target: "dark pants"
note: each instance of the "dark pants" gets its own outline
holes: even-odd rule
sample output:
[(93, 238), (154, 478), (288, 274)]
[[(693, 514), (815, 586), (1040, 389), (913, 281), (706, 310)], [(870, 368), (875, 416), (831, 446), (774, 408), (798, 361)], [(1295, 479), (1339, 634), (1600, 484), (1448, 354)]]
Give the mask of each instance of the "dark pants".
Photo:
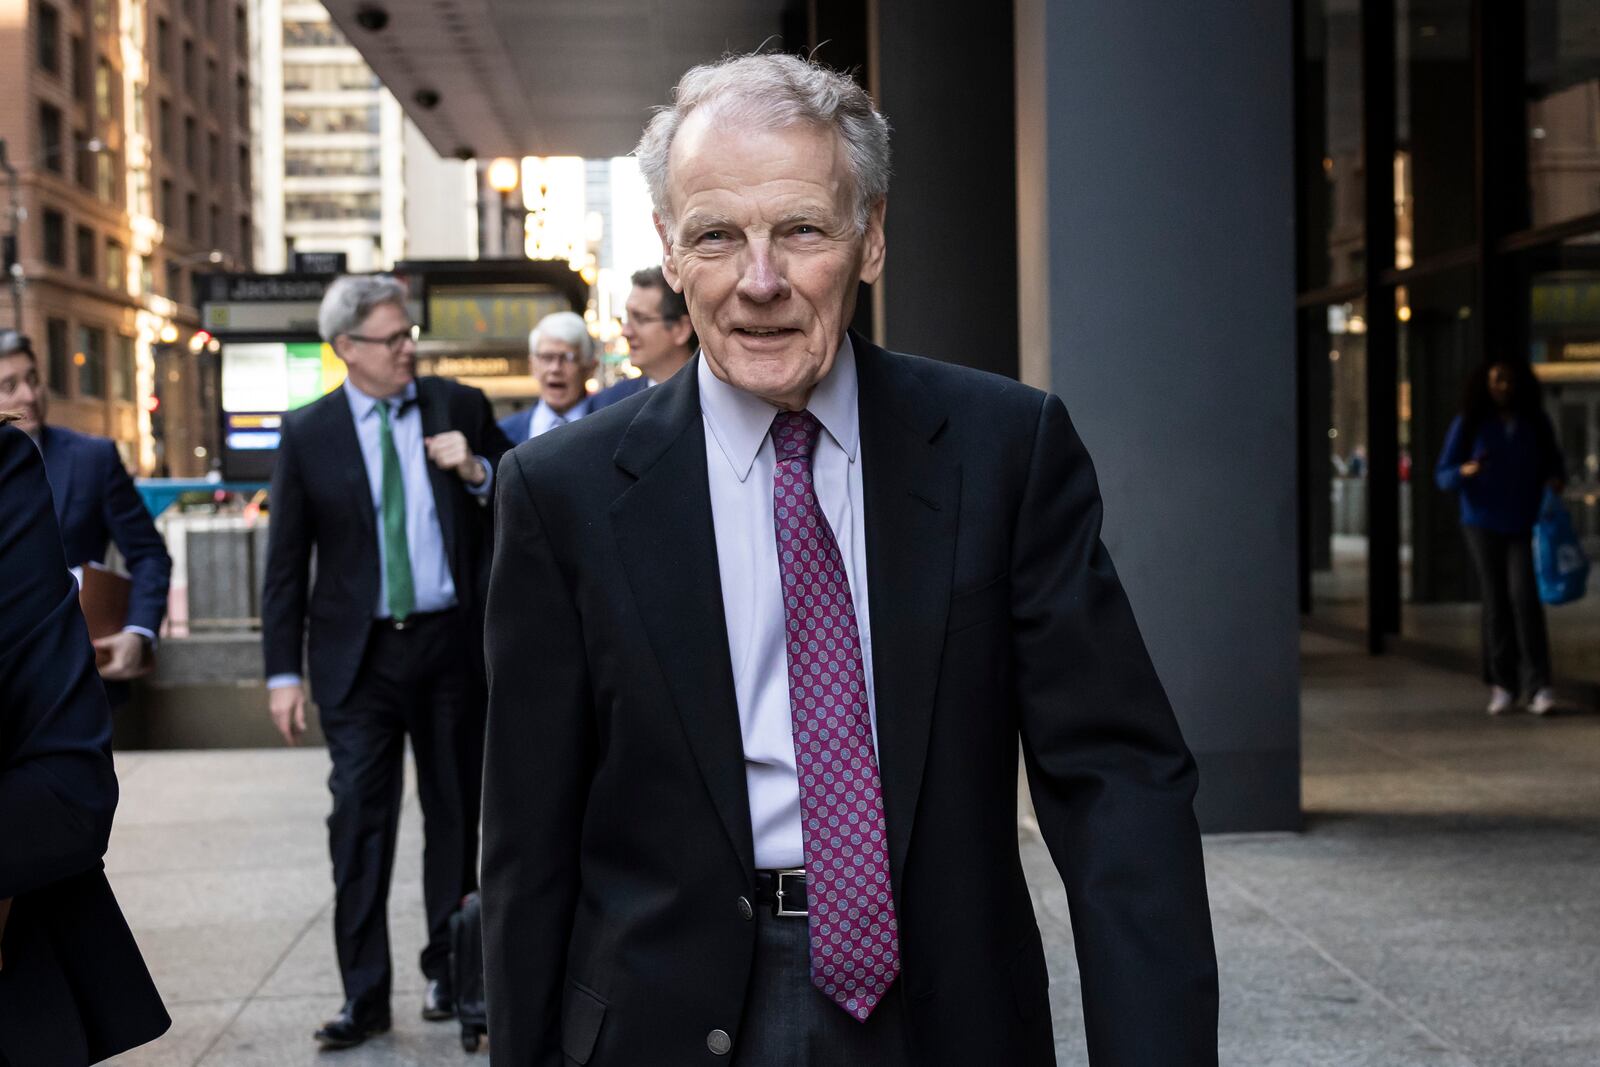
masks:
[(859, 1022), (833, 1003), (810, 982), (808, 924), (804, 917), (774, 917), (769, 906), (758, 906), (756, 954), (734, 1061), (735, 1067), (905, 1067), (911, 1063), (899, 980), (894, 984), (865, 1023)]
[(363, 1010), (385, 1015), (388, 1011), (392, 977), (386, 909), (402, 800), (405, 740), (409, 737), (414, 757), (424, 833), (423, 886), (429, 940), (421, 955), (421, 970), (427, 978), (448, 979), (449, 918), (465, 894), (475, 889), (485, 702), (483, 683), (471, 666), (473, 659), (458, 611), (419, 618), (413, 627), (398, 632), (386, 624), (375, 624), (356, 683), (343, 705), (321, 709), (321, 722), (333, 764), (329, 782), (334, 804), (328, 822), (335, 887), (335, 942), (346, 996)]
[(1550, 684), (1551, 673), (1546, 625), (1534, 570), (1531, 534), (1506, 535), (1471, 526), (1464, 528), (1482, 590), (1482, 648), (1484, 681), (1512, 692), (1529, 694)]

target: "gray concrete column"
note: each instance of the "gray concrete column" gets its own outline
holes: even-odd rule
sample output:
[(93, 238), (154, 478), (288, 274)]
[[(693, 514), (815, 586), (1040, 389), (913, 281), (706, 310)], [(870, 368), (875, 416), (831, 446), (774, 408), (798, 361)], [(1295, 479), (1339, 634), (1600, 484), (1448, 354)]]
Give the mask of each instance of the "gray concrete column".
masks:
[(1299, 826), (1299, 750), (1291, 10), (1264, 0), (1229, 5), (1017, 0), (1016, 126), (1023, 286), (1043, 293), (1044, 308), (1023, 309), (1024, 335), (1048, 337), (1047, 351), (1024, 359), (1031, 379), (1048, 369), (1050, 387), (1063, 397), (1097, 464), (1107, 512), (1104, 534), (1202, 773), (1198, 809), (1203, 829), (1216, 831), (1291, 829)]

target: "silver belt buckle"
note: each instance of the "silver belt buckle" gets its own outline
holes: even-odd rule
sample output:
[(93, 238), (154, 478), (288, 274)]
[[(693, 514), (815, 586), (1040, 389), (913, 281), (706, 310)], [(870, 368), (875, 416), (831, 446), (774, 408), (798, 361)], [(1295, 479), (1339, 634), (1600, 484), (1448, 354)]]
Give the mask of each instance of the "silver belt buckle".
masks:
[[(802, 868), (778, 870), (774, 872), (776, 881), (774, 893), (776, 903), (774, 915), (778, 917), (808, 917), (806, 885), (806, 871)], [(799, 908), (791, 908), (786, 905), (786, 899), (791, 896), (797, 897), (801, 904)], [(790, 890), (785, 892), (785, 879), (794, 879), (799, 881), (798, 887), (794, 887), (792, 881)]]

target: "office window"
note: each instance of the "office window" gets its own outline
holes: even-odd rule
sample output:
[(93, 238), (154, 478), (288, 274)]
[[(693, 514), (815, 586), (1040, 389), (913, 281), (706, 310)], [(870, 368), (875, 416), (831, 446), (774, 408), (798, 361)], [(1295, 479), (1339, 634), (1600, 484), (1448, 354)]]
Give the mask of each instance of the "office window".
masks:
[(80, 325), (78, 333), (79, 347), (73, 358), (78, 368), (78, 396), (103, 398), (105, 391), (106, 332), (102, 329)]
[(249, 53), (248, 17), (245, 8), (241, 6), (235, 8), (234, 18), (235, 26), (235, 44), (237, 54), (242, 58), (247, 58)]
[(171, 74), (171, 29), (168, 20), (164, 17), (158, 17), (156, 21), (156, 49), (157, 69), (164, 74)]
[(210, 179), (214, 182), (220, 182), (222, 178), (222, 156), (219, 138), (215, 132), (207, 134), (207, 161)]
[(203, 234), (201, 230), (201, 219), (198, 196), (191, 191), (185, 197), (186, 216), (185, 220), (188, 234), (197, 243), (203, 243)]
[(250, 128), (250, 98), (247, 77), (242, 73), (235, 78), (235, 104), (236, 116), (239, 126), (247, 132)]
[(129, 172), (133, 188), (132, 211), (149, 216), (154, 216), (154, 205), (152, 201), (151, 179), (149, 171), (146, 167), (131, 168)]
[(182, 267), (174, 263), (168, 263), (166, 269), (166, 278), (167, 296), (172, 300), (181, 304), (186, 303), (184, 289), (184, 276)]
[(238, 148), (238, 157), (237, 164), (239, 185), (245, 194), (250, 194), (252, 181), (250, 149), (248, 145), (240, 144)]
[(89, 51), (85, 38), (74, 34), (69, 40), (69, 61), (71, 65), (72, 90), (74, 99), (78, 102), (87, 104), (90, 99), (90, 68)]
[(218, 64), (214, 59), (208, 58), (206, 62), (207, 76), (206, 88), (207, 100), (214, 103), (220, 101), (221, 85)]
[(352, 176), (377, 177), (380, 173), (379, 151), (376, 147), (331, 149), (321, 148), (286, 148), (284, 159), (286, 176)]
[(163, 155), (170, 157), (174, 154), (175, 136), (174, 118), (172, 106), (169, 100), (163, 99), (158, 104), (160, 148)]
[(95, 111), (97, 119), (103, 122), (114, 121), (117, 116), (117, 97), (113, 67), (104, 57), (97, 59), (95, 77)]
[(253, 256), (253, 227), (251, 217), (247, 214), (239, 216), (239, 234), (238, 255), (244, 265), (248, 265)]
[(106, 244), (105, 261), (105, 285), (120, 292), (127, 292), (127, 266), (123, 247), (116, 241), (108, 240)]
[(41, 0), (36, 5), (36, 39), (37, 61), (41, 69), (52, 74), (58, 74), (60, 67), (60, 33), (61, 27), (59, 11), (54, 5)]
[(71, 361), (71, 352), (69, 346), (69, 327), (66, 320), (58, 318), (48, 318), (46, 324), (46, 351), (48, 383), (53, 392), (61, 396), (69, 396), (69, 385)]
[(184, 88), (190, 95), (198, 93), (199, 87), (197, 77), (197, 64), (194, 43), (192, 39), (185, 39), (182, 44), (182, 72)]
[(359, 132), (374, 133), (379, 132), (379, 108), (375, 105), (358, 105), (354, 106), (318, 106), (294, 108), (286, 108), (284, 114), (284, 129), (286, 133), (355, 133)]
[(80, 129), (74, 131), (73, 145), (74, 149), (76, 180), (81, 187), (87, 190), (93, 190), (96, 185), (95, 167), (97, 162), (96, 153), (92, 152), (88, 146), (88, 137), (86, 132)]
[(375, 192), (319, 192), (297, 194), (285, 201), (285, 219), (291, 222), (365, 219), (376, 220), (381, 217), (380, 193)]
[(172, 181), (168, 179), (163, 179), (160, 184), (160, 212), (158, 221), (167, 226), (172, 226), (176, 224), (175, 212), (174, 189)]
[(285, 47), (310, 47), (343, 46), (348, 43), (342, 33), (329, 21), (306, 21), (290, 20), (283, 23), (283, 42)]
[(287, 92), (297, 90), (322, 92), (378, 88), (381, 84), (370, 67), (361, 62), (346, 63), (286, 63), (283, 68), (284, 88)]
[(63, 268), (67, 266), (66, 237), (66, 226), (65, 217), (62, 212), (47, 208), (41, 214), (41, 219), (44, 259), (50, 266)]
[(154, 265), (148, 257), (141, 257), (135, 256), (138, 279), (139, 293), (144, 294), (152, 294), (156, 292), (155, 282)]
[(135, 82), (133, 89), (133, 129), (136, 134), (144, 135), (147, 130), (147, 120), (145, 112), (145, 86), (141, 83)]
[(197, 122), (193, 116), (185, 116), (184, 121), (184, 163), (192, 170), (196, 171), (200, 169)]
[(96, 30), (106, 30), (111, 26), (110, 10), (110, 0), (93, 0), (93, 25)]
[(121, 173), (120, 154), (104, 150), (96, 155), (96, 194), (103, 200), (109, 203), (120, 203), (120, 197), (116, 177)]
[(57, 174), (64, 174), (66, 162), (64, 156), (62, 111), (46, 102), (39, 105), (40, 152), (41, 160), (46, 169)]
[(224, 242), (221, 222), (220, 209), (215, 203), (209, 206), (208, 229), (208, 242), (212, 247), (220, 248)]
[(95, 232), (92, 228), (79, 225), (76, 230), (76, 253), (78, 274), (82, 277), (91, 279), (95, 278), (97, 261), (96, 248), (97, 241)]
[(129, 335), (118, 334), (115, 339), (115, 348), (111, 366), (112, 395), (117, 401), (130, 402), (134, 400), (136, 389), (136, 373), (135, 339)]

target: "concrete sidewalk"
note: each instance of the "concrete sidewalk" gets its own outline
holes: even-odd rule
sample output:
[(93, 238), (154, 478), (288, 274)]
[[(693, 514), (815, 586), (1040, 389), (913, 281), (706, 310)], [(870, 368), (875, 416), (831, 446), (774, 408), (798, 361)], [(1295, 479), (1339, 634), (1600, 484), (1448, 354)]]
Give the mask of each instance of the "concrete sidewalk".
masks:
[[(1371, 661), (1354, 647), (1308, 635), (1304, 648), (1305, 834), (1208, 838), (1206, 850), (1222, 978), (1222, 1063), (1244, 1067), (1594, 1067), (1600, 1053), (1600, 715), (1487, 718), (1474, 680), (1400, 660)], [(170, 1035), (113, 1063), (167, 1067), (308, 1064), (370, 1067), (475, 1062), (459, 1049), (454, 1024), (427, 1024), (417, 1016), (422, 984), (414, 964), (422, 942), (419, 816), (409, 795), (391, 904), (396, 967), (395, 1032), (354, 1051), (319, 1055), (309, 1034), (341, 1001), (331, 941), (331, 888), (323, 823), (328, 807), (324, 751), (129, 753), (118, 757), (124, 795), (107, 861), (111, 879), (175, 1019)], [(1065, 896), (1042, 843), (1025, 829), (1021, 844), (1050, 958), (1060, 1064), (1085, 1064), (1078, 987)]]

